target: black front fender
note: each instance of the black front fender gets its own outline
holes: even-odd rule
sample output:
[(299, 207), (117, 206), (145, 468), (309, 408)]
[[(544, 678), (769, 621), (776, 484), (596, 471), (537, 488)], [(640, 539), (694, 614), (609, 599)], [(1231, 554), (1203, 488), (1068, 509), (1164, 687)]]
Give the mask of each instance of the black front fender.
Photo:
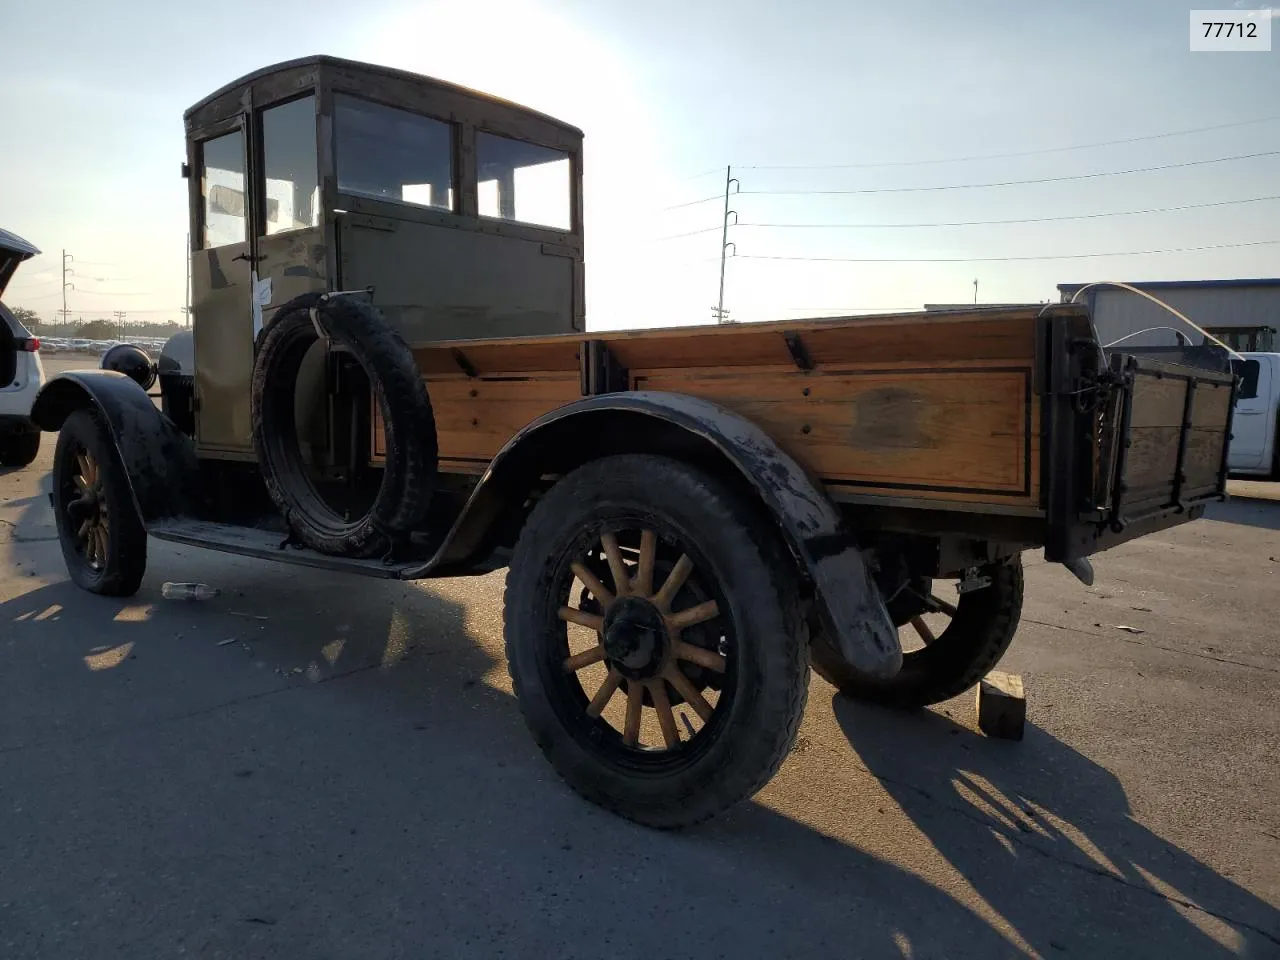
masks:
[(759, 427), (739, 415), (702, 399), (669, 392), (631, 391), (594, 396), (564, 405), (529, 424), (508, 442), (491, 463), (442, 547), (426, 566), (404, 572), (407, 578), (464, 573), (494, 547), (495, 531), (527, 497), (541, 475), (564, 473), (581, 463), (590, 438), (609, 438), (586, 456), (623, 452), (668, 453), (707, 460), (713, 457), (735, 469), (776, 520), (793, 554), (815, 585), (819, 607), (839, 649), (856, 669), (880, 679), (894, 676), (901, 667), (902, 654), (897, 632), (879, 592), (839, 513), (817, 483)]
[(135, 504), (144, 523), (183, 513), (188, 508), (187, 495), (193, 490), (197, 467), (194, 446), (155, 405), (149, 395), (132, 379), (115, 371), (87, 370), (66, 372), (47, 382), (36, 396), (30, 418), (42, 430), (57, 431), (73, 411), (92, 408), (107, 427), (130, 481)]

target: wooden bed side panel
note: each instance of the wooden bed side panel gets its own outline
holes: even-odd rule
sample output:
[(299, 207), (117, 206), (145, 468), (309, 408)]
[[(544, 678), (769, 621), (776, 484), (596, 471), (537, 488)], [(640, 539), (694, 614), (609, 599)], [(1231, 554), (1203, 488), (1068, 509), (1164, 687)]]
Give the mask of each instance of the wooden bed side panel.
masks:
[[(580, 354), (586, 339), (602, 341), (618, 365), (628, 371), (630, 388), (683, 392), (720, 403), (756, 422), (815, 475), (846, 492), (1038, 508), (1040, 499), (1040, 404), (1034, 385), (1036, 307), (995, 312), (899, 315), (796, 322), (627, 331), (414, 345), (414, 356), (428, 383), (436, 413), (443, 470), (469, 470), (491, 458), (515, 433), (533, 419), (581, 396)], [(381, 425), (375, 415), (375, 454), (382, 453)]]
[(748, 377), (705, 371), (637, 373), (634, 388), (681, 392), (719, 403), (760, 425), (790, 454), (824, 481), (876, 491), (916, 491), (949, 499), (1038, 500), (1037, 475), (1039, 436), (1029, 368), (1007, 366), (992, 368), (882, 370), (872, 369), (828, 373), (760, 372)]
[[(536, 418), (580, 397), (579, 377), (576, 368), (571, 376), (548, 374), (540, 378), (516, 379), (461, 379), (429, 380), (428, 387), (436, 422), (439, 455), (443, 466), (463, 466), (463, 462), (487, 463), (515, 433)], [(373, 422), (373, 452), (376, 459), (385, 457), (385, 437), (379, 408), (375, 403)]]
[(650, 334), (600, 334), (621, 365), (633, 370), (650, 369), (697, 368), (713, 364), (727, 366), (765, 366), (774, 364), (795, 365), (786, 340), (789, 334), (797, 336), (815, 369), (862, 364), (912, 364), (920, 367), (966, 361), (1031, 361), (1034, 319), (1023, 314), (1001, 318), (933, 319), (927, 315), (889, 320), (852, 320), (842, 323), (698, 327), (661, 337)]

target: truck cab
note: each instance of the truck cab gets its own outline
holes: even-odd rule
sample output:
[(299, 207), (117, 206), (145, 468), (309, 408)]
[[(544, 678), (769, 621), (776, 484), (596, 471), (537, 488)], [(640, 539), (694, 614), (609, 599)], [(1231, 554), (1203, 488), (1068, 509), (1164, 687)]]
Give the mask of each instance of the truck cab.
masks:
[(1267, 476), (1280, 480), (1280, 352), (1247, 352), (1232, 361), (1233, 372), (1240, 378), (1228, 456), (1229, 469), (1233, 474)]
[[(461, 339), (574, 333), (585, 329), (582, 209), (582, 132), (575, 127), (510, 102), (439, 80), (370, 64), (317, 56), (276, 64), (235, 80), (185, 112), (191, 232), (194, 392), (191, 409), (197, 451), (206, 458), (252, 461), (250, 383), (259, 337), (279, 306), (302, 293), (363, 290), (399, 336), (410, 345)], [(334, 444), (328, 401), (335, 375), (318, 349), (300, 375), (300, 407), (316, 413), (300, 430), (322, 447)]]

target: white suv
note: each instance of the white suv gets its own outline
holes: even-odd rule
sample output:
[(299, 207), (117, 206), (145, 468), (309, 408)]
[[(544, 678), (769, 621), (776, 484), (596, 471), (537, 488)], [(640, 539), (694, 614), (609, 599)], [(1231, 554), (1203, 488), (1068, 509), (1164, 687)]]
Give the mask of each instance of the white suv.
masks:
[[(0, 301), (0, 466), (26, 466), (36, 458), (40, 443), (40, 431), (29, 419), (32, 404), (45, 379), (39, 355), (39, 340), (24, 327), (4, 304)], [(39, 254), (39, 250), (28, 242), (0, 228), (0, 296), (20, 263)]]

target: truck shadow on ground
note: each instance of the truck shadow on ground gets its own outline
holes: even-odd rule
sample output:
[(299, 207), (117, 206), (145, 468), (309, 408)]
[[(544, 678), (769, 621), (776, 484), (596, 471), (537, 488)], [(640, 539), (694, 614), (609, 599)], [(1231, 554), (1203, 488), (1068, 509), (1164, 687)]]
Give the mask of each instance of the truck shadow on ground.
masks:
[[(134, 955), (161, 955), (179, 942), (205, 956), (455, 956), (653, 957), (1010, 956), (1009, 941), (956, 899), (901, 867), (757, 804), (745, 804), (706, 828), (666, 834), (635, 826), (584, 802), (562, 785), (533, 745), (509, 693), (493, 681), (500, 662), (466, 630), (466, 607), (427, 589), (308, 573), (238, 559), (232, 565), (194, 558), (157, 557), (175, 577), (217, 580), (224, 596), (208, 603), (164, 603), (154, 577), (128, 602), (90, 596), (64, 581), (35, 588), (0, 605), (0, 637), (11, 639), (0, 697), (2, 788), (19, 811), (0, 838), (0, 923), (12, 946), (5, 956), (100, 956), (127, 942)], [(73, 906), (85, 890), (111, 903), (111, 922)], [(75, 932), (64, 925), (51, 955), (48, 924), (69, 914), (79, 917)], [(237, 628), (253, 638), (222, 645)], [(231, 616), (242, 608), (266, 621)]]
[(930, 709), (907, 714), (835, 697), (836, 719), (859, 757), (917, 827), (987, 903), (1043, 956), (1067, 952), (1092, 956), (1275, 956), (1280, 950), (1280, 911), (1137, 822), (1120, 782), (1109, 771), (1030, 723), (1020, 744), (988, 739)]
[(1209, 505), (1204, 516), (1207, 520), (1248, 526), (1273, 531), (1280, 531), (1280, 500), (1256, 499), (1240, 496), (1234, 496), (1229, 501)]
[[(492, 578), (422, 586), (352, 578), (152, 543), (151, 574), (129, 601), (90, 596), (63, 579), (57, 543), (35, 536), (10, 546), (36, 585), (0, 605), (0, 757), (0, 790), (13, 811), (0, 838), (0, 920), (9, 956), (165, 955), (178, 946), (202, 956), (452, 956), (657, 957), (988, 957), (1043, 953), (1212, 956), (1261, 935), (1198, 911), (1184, 919), (1169, 889), (1215, 913), (1276, 928), (1274, 910), (1128, 819), (1124, 796), (1109, 774), (1037, 730), (1019, 747), (953, 734), (935, 714), (901, 715), (838, 702), (836, 714), (857, 751), (902, 809), (888, 831), (919, 828), (999, 916), (995, 919), (882, 847), (840, 840), (812, 825), (832, 800), (822, 764), (783, 768), (789, 817), (760, 802), (745, 804), (705, 827), (669, 835), (636, 827), (582, 801), (559, 782), (524, 729), (501, 662), (499, 586)], [(205, 604), (161, 601), (160, 579), (203, 580), (222, 588), (222, 597)], [(1111, 882), (1068, 831), (1049, 815), (1073, 826), (1122, 873)], [(1007, 825), (1017, 816), (999, 798), (1035, 807), (1045, 835)], [(47, 506), (38, 496), (26, 504), (21, 529), (44, 529)], [(857, 764), (837, 743), (838, 764)]]

